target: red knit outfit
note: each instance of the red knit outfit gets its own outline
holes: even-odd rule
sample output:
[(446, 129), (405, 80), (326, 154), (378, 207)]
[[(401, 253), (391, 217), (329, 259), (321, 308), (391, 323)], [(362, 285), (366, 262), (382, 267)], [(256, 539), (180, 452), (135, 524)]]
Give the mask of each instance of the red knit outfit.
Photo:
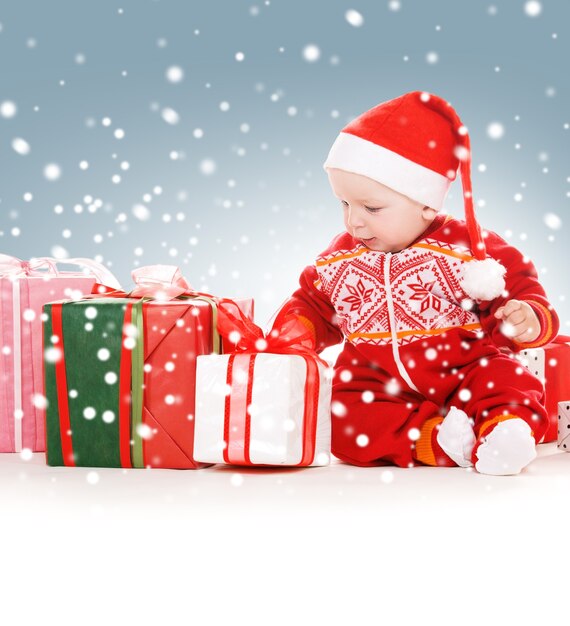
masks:
[[(532, 263), (497, 235), (488, 231), (485, 241), (488, 256), (496, 259), (507, 268), (505, 293), (492, 301), (472, 302), (460, 286), (461, 266), (473, 259), (465, 222), (439, 214), (420, 238), (396, 254), (371, 250), (347, 233), (340, 234), (300, 277), (300, 286), (280, 312), (294, 312), (314, 332), (317, 351), (346, 339), (336, 364), (333, 385), (332, 454), (349, 463), (362, 466), (394, 464), (405, 468), (419, 464), (455, 465), (437, 444), (435, 435), (440, 422), (453, 405), (474, 419), (476, 437), (485, 435), (499, 420), (515, 416), (528, 422), (536, 442), (540, 442), (548, 427), (542, 383), (513, 357), (518, 350), (545, 345), (558, 333), (559, 321), (544, 292)], [(512, 298), (530, 303), (541, 323), (541, 333), (536, 341), (524, 344), (516, 342), (502, 334), (494, 312)]]

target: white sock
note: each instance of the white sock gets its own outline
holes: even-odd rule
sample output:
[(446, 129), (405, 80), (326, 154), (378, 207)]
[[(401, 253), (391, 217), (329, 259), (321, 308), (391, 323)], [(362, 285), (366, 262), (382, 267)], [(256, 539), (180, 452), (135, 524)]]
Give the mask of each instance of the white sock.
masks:
[(535, 439), (532, 435), (530, 426), (520, 418), (513, 418), (498, 423), (479, 446), (476, 452), (477, 461), (474, 468), (481, 473), (495, 475), (510, 475), (517, 474), (537, 456)]
[(437, 434), (437, 442), (448, 456), (460, 467), (468, 467), (472, 466), (471, 455), (476, 440), (471, 420), (465, 412), (455, 407), (451, 407), (441, 424)]

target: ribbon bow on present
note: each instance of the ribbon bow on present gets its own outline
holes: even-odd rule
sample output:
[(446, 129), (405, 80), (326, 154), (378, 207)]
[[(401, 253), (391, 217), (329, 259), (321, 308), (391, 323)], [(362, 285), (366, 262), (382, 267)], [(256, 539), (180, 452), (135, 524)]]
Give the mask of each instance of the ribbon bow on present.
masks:
[(47, 266), (49, 273), (56, 275), (57, 273), (57, 268), (50, 258), (34, 258), (29, 261), (25, 261), (9, 255), (0, 254), (0, 275), (17, 277), (30, 276), (36, 271)]
[(156, 264), (141, 267), (132, 271), (131, 275), (136, 287), (129, 292), (114, 288), (102, 283), (97, 283), (93, 286), (92, 293), (88, 298), (108, 297), (115, 298), (133, 298), (141, 301), (150, 300), (161, 302), (190, 299), (202, 300), (210, 304), (212, 311), (212, 333), (213, 351), (217, 353), (221, 352), (221, 339), (217, 329), (218, 303), (219, 299), (209, 294), (193, 290), (177, 266)]
[(183, 295), (193, 295), (199, 293), (193, 291), (177, 266), (157, 264), (146, 266), (133, 270), (131, 275), (136, 287), (131, 291), (126, 292), (102, 283), (95, 284), (92, 290), (92, 294), (114, 297), (150, 298), (154, 300), (165, 301), (173, 300)]
[(170, 300), (193, 290), (183, 276), (180, 269), (176, 266), (166, 265), (152, 265), (139, 268), (132, 271), (131, 275), (136, 286), (129, 294), (133, 297), (152, 297), (158, 300)]
[(109, 285), (114, 289), (120, 288), (118, 281), (111, 272), (107, 270), (104, 266), (91, 259), (85, 258), (74, 258), (58, 259), (50, 257), (38, 257), (25, 261), (9, 255), (0, 254), (0, 276), (6, 276), (12, 279), (29, 276), (41, 276), (48, 275), (59, 276), (57, 264), (66, 264), (82, 266), (90, 270), (90, 273), (99, 281)]
[(234, 353), (256, 353), (263, 352), (277, 354), (301, 355), (314, 358), (327, 368), (331, 365), (318, 356), (314, 348), (315, 344), (312, 332), (300, 321), (298, 317), (290, 313), (280, 314), (276, 318), (273, 330), (266, 336), (262, 329), (246, 317), (236, 304), (231, 299), (218, 299), (218, 328), (220, 335), (232, 345)]

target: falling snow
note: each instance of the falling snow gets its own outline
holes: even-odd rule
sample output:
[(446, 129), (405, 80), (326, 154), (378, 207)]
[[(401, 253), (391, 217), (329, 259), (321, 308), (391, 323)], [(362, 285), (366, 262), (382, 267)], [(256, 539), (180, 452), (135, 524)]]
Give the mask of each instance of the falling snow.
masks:
[(172, 66), (167, 69), (166, 73), (166, 77), (169, 82), (174, 83), (179, 83), (183, 80), (184, 76), (184, 71), (181, 67), (177, 66)]
[(180, 121), (180, 116), (176, 111), (172, 109), (167, 107), (162, 110), (161, 115), (164, 121), (171, 125), (177, 125)]
[(364, 23), (364, 19), (361, 13), (353, 9), (350, 9), (345, 14), (345, 19), (351, 26), (356, 27), (361, 27)]
[(307, 61), (312, 63), (317, 61), (320, 58), (321, 54), (319, 47), (314, 44), (308, 44), (303, 50), (303, 58)]
[(488, 137), (492, 139), (497, 140), (502, 138), (504, 134), (504, 126), (499, 122), (491, 122), (487, 127), (487, 133)]
[(217, 170), (217, 166), (214, 160), (210, 159), (203, 159), (200, 164), (200, 171), (205, 175), (211, 175)]
[(47, 180), (58, 180), (61, 176), (61, 167), (55, 163), (50, 163), (44, 167), (44, 175)]
[(141, 221), (146, 221), (150, 219), (151, 214), (149, 208), (141, 204), (137, 204), (132, 207), (132, 213), (134, 217)]
[(439, 60), (439, 55), (436, 51), (431, 51), (426, 54), (426, 60), (428, 64), (433, 65), (437, 64)]
[(554, 213), (546, 213), (544, 216), (544, 222), (547, 226), (549, 228), (553, 230), (559, 230), (562, 226), (562, 221), (560, 217)]
[(86, 407), (83, 411), (83, 415), (85, 419), (89, 420), (93, 420), (96, 416), (96, 412), (95, 408), (91, 407)]
[(113, 411), (109, 410), (105, 410), (102, 415), (102, 418), (105, 423), (110, 424), (114, 422), (115, 420), (115, 414)]
[(538, 17), (542, 12), (542, 7), (541, 3), (535, 0), (531, 0), (526, 2), (524, 6), (524, 10), (527, 16), (532, 17)]
[(15, 138), (12, 142), (12, 147), (17, 154), (26, 155), (30, 153), (31, 148), (28, 142), (21, 138)]
[(8, 119), (12, 118), (16, 115), (17, 111), (17, 106), (14, 102), (10, 101), (3, 101), (0, 105), (0, 115), (5, 118)]

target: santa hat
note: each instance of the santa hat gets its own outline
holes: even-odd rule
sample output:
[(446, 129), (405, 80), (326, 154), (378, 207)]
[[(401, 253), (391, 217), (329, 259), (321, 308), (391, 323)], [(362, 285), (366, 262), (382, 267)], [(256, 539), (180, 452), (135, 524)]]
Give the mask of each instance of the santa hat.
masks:
[(368, 177), (436, 210), (441, 209), (450, 187), (460, 169), (463, 189), (465, 216), (474, 260), (463, 265), (462, 289), (474, 300), (490, 300), (502, 294), (505, 287), (505, 268), (494, 259), (487, 257), (483, 236), (475, 215), (471, 181), (471, 151), (468, 131), (451, 105), (440, 97), (425, 92), (415, 91), (382, 103), (363, 113), (343, 128), (333, 144), (324, 165), (324, 169), (336, 168)]

